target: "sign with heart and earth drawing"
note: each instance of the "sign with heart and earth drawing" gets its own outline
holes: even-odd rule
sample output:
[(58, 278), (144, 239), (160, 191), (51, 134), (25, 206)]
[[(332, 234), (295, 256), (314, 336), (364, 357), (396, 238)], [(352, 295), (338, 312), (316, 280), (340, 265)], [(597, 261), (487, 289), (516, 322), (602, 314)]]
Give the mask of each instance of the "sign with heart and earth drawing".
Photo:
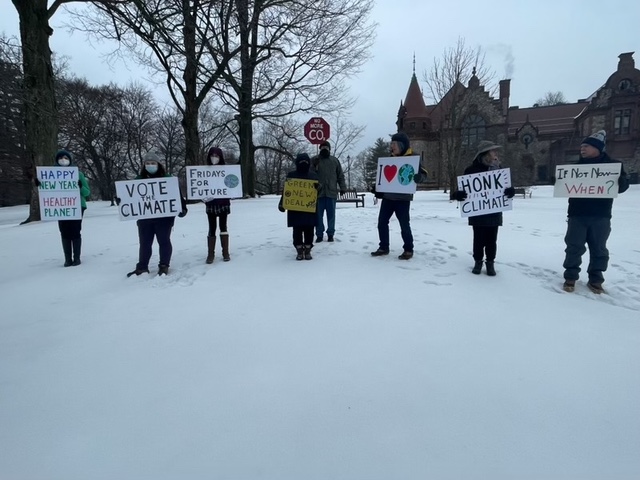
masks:
[(416, 190), (416, 184), (414, 180), (414, 176), (419, 170), (420, 156), (403, 156), (401, 157), (382, 157), (378, 159), (378, 163), (376, 177), (376, 183), (375, 187), (377, 192), (386, 193), (394, 193), (413, 194)]

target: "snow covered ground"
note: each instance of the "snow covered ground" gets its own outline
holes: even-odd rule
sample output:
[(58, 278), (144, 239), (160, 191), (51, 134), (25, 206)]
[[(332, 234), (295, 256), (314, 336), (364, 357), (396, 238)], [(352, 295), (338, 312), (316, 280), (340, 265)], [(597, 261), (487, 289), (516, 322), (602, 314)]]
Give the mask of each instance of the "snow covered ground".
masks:
[(397, 221), (391, 220), (392, 255), (373, 259), (368, 253), (377, 247), (376, 208), (368, 194), (364, 210), (347, 203), (338, 205), (336, 242), (316, 245), (313, 260), (297, 262), (285, 216), (277, 211), (277, 197), (233, 201), (229, 225), (232, 262), (206, 265), (206, 219), (202, 205), (193, 205), (184, 219), (177, 219), (173, 235), (174, 253), (169, 276), (124, 277), (136, 264), (138, 243), (135, 223), (119, 222), (116, 209), (105, 202), (90, 202), (83, 225), (83, 265), (65, 269), (56, 223), (16, 224), (27, 216), (27, 206), (0, 208), (0, 480), (316, 479), (640, 479), (640, 186), (633, 186), (615, 201), (605, 296), (588, 292), (583, 275), (574, 294), (561, 291), (567, 199), (553, 199), (551, 187), (536, 188), (531, 199), (517, 198), (498, 235), (497, 277), (471, 275), (471, 229), (442, 192), (418, 192), (411, 211), (417, 253), (411, 261), (400, 261), (401, 241)]

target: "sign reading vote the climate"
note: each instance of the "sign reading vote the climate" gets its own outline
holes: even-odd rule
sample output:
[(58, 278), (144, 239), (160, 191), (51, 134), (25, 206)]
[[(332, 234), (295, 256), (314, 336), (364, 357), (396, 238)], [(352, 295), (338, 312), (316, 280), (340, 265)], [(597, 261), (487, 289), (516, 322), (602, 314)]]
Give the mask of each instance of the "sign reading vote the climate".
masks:
[(420, 159), (420, 156), (404, 156), (400, 157), (382, 157), (378, 159), (378, 168), (376, 176), (376, 191), (383, 193), (398, 193), (413, 194), (416, 190), (416, 184), (413, 180), (414, 175), (418, 172)]
[(42, 220), (46, 221), (57, 220), (78, 220), (82, 218), (80, 189), (78, 185), (79, 173), (77, 167), (36, 167), (37, 177), (40, 183), (39, 187), (39, 201)]
[(615, 198), (618, 194), (618, 180), (621, 170), (621, 163), (605, 163), (603, 164), (594, 164), (560, 165), (556, 167), (556, 182), (554, 186), (554, 197), (591, 198)]
[(182, 208), (178, 181), (177, 177), (160, 177), (125, 181), (119, 181), (115, 183), (117, 195), (120, 199), (119, 210), (121, 220), (134, 220), (174, 216), (178, 215)]
[(218, 166), (188, 166), (186, 174), (187, 188), (187, 199), (204, 200), (216, 198), (240, 198), (244, 195), (242, 189), (241, 168), (239, 165), (222, 165)]
[(506, 168), (504, 169), (492, 170), (485, 172), (459, 176), (457, 178), (458, 190), (464, 190), (467, 194), (467, 199), (461, 203), (461, 217), (469, 217), (504, 211), (512, 210), (512, 200), (504, 195), (504, 189), (511, 186), (511, 180), (510, 169)]
[(300, 179), (296, 179), (292, 178), (285, 181), (283, 193), (283, 208), (286, 210), (296, 211), (312, 213), (316, 211), (317, 197), (317, 186), (318, 182), (314, 180)]

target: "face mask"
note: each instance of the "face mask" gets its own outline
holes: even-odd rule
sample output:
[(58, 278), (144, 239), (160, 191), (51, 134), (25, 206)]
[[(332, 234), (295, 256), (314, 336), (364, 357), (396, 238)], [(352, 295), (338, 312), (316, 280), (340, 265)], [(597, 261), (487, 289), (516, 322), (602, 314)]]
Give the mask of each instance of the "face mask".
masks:
[(297, 171), (301, 173), (305, 174), (309, 172), (310, 164), (307, 162), (299, 162), (297, 165)]
[(321, 149), (319, 154), (321, 158), (327, 158), (331, 155), (330, 154), (329, 150), (325, 149)]
[(220, 160), (219, 157), (214, 155), (210, 157), (210, 162), (211, 160), (212, 165), (216, 165), (218, 164)]
[(156, 165), (151, 164), (149, 165), (145, 165), (145, 169), (148, 173), (152, 175), (158, 172), (158, 166)]
[(70, 161), (67, 157), (62, 157), (58, 159), (58, 164), (61, 166), (65, 167), (69, 166), (71, 162)]

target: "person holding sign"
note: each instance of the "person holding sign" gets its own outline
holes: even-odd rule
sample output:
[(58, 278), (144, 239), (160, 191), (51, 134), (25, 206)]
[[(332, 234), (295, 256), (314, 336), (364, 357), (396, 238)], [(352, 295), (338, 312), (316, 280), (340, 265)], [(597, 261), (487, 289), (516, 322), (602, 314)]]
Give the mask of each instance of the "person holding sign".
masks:
[[(487, 214), (468, 217), (468, 222), (473, 228), (473, 257), (475, 262), (472, 273), (477, 275), (481, 273), (483, 262), (486, 255), (486, 273), (490, 276), (496, 276), (494, 264), (497, 251), (497, 244), (498, 228), (502, 226), (503, 216), (501, 211)], [(498, 150), (501, 146), (485, 140), (480, 142), (472, 164), (465, 169), (464, 175), (466, 175), (500, 169)], [(467, 199), (467, 193), (463, 190), (458, 190), (453, 193), (453, 198), (458, 201), (463, 201)], [(511, 199), (515, 194), (515, 189), (507, 186), (504, 190), (504, 195)]]
[(314, 228), (316, 224), (318, 177), (315, 172), (310, 171), (311, 160), (308, 154), (302, 152), (296, 156), (295, 162), (296, 170), (288, 172), (285, 188), (277, 208), (282, 212), (287, 211), (287, 226), (293, 228), (293, 244), (296, 250), (296, 260), (312, 260), (311, 251), (313, 247)]
[[(206, 206), (206, 211), (209, 229), (207, 238), (208, 252), (206, 259), (207, 264), (213, 263), (215, 255), (216, 237), (217, 222), (219, 224), (221, 245), (223, 258), (225, 262), (230, 260), (229, 249), (229, 236), (227, 228), (227, 218), (230, 213), (230, 200), (227, 198), (207, 198), (203, 200)], [(222, 150), (217, 147), (211, 147), (207, 155), (206, 162), (207, 165), (225, 165), (224, 156)]]
[[(586, 251), (585, 243), (589, 247), (590, 260), (587, 270), (589, 279), (587, 285), (590, 290), (597, 294), (605, 293), (602, 284), (604, 280), (603, 272), (608, 268), (609, 252), (606, 245), (611, 229), (611, 222), (613, 198), (568, 198), (568, 220), (565, 238), (564, 282), (563, 289), (568, 292), (573, 292), (579, 275), (582, 256)], [(579, 157), (578, 164), (622, 163), (616, 160), (611, 159), (605, 151), (606, 133), (603, 129), (582, 140)], [(627, 175), (621, 165), (620, 175), (617, 180), (617, 187), (618, 193), (623, 193), (630, 187)]]
[[(371, 190), (377, 198), (382, 198), (378, 219), (379, 248), (370, 254), (374, 257), (388, 255), (390, 246), (389, 229), (389, 222), (394, 212), (400, 225), (403, 242), (403, 253), (397, 257), (402, 260), (407, 260), (413, 257), (414, 244), (410, 221), (410, 204), (413, 199), (413, 194), (407, 193), (377, 193), (374, 185)], [(396, 157), (413, 155), (408, 136), (403, 131), (392, 135), (390, 146), (392, 156)], [(421, 183), (425, 181), (427, 172), (420, 166), (412, 179), (416, 183)]]
[[(144, 273), (149, 273), (149, 262), (152, 255), (152, 247), (154, 238), (156, 238), (158, 243), (160, 257), (158, 275), (164, 275), (168, 274), (172, 252), (171, 233), (175, 220), (175, 216), (164, 216), (162, 217), (146, 218), (137, 220), (137, 224), (139, 237), (139, 259), (135, 269), (127, 274), (127, 277)], [(149, 152), (144, 156), (142, 168), (136, 179), (144, 179), (168, 177), (158, 155), (153, 152)], [(182, 209), (178, 216), (182, 218), (187, 214), (186, 200), (181, 197)]]
[[(82, 240), (81, 235), (82, 219), (77, 220), (62, 220), (58, 221), (59, 230), (60, 232), (65, 260), (64, 267), (77, 266), (81, 264), (81, 248)], [(78, 170), (78, 176), (77, 187), (80, 191), (81, 209), (82, 216), (87, 207), (86, 200), (90, 195), (90, 189), (87, 181), (82, 172)], [(63, 149), (56, 153), (54, 165), (58, 167), (67, 167), (71, 166), (73, 159), (73, 155), (69, 152)], [(41, 182), (36, 178), (35, 180), (36, 186), (41, 187)]]

